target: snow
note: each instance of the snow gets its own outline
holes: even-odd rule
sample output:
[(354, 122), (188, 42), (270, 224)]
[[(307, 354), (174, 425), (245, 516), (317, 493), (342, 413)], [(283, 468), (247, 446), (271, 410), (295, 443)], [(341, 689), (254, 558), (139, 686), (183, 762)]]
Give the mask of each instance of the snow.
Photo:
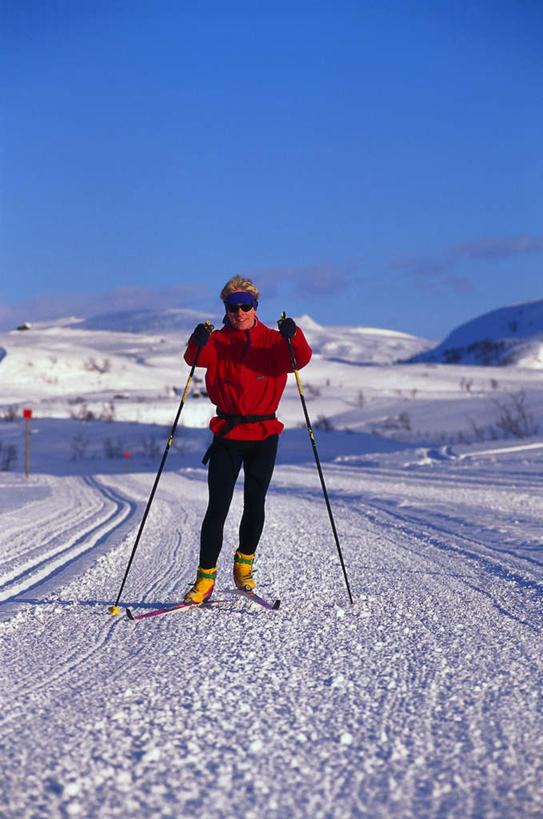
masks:
[(501, 308), (474, 319), (453, 330), (442, 343), (433, 349), (412, 356), (412, 361), (437, 361), (448, 363), (482, 364), (486, 366), (515, 364), (521, 367), (537, 369), (543, 368), (543, 300), (535, 300)]
[[(264, 596), (281, 598), (281, 609), (271, 613), (240, 599), (208, 610), (188, 610), (136, 623), (107, 612), (117, 595), (188, 374), (181, 357), (188, 332), (199, 316), (171, 316), (172, 325), (149, 313), (143, 317), (99, 317), (92, 325), (75, 319), (0, 335), (3, 404), (0, 409), (0, 462), (11, 445), (18, 456), (0, 476), (0, 547), (1, 741), (0, 814), (9, 817), (309, 817), (511, 817), (543, 815), (543, 544), (541, 535), (543, 446), (537, 429), (542, 417), (543, 391), (537, 370), (510, 365), (493, 371), (476, 365), (394, 364), (428, 342), (368, 328), (328, 328), (306, 322), (317, 354), (301, 375), (355, 605), (350, 606), (294, 379), (290, 379), (279, 413), (286, 426), (268, 499), (266, 524), (257, 559), (257, 587)], [(208, 441), (209, 404), (198, 381), (190, 394), (120, 604), (142, 611), (178, 601), (194, 578), (200, 525), (206, 506), (206, 471), (199, 461)], [(234, 498), (219, 565), (217, 596), (228, 596), (242, 497), (239, 487)], [(521, 440), (499, 428), (501, 408), (522, 390), (532, 433)], [(23, 406), (33, 407), (29, 479), (25, 478)], [(338, 336), (352, 344), (348, 353), (334, 349)]]
[(418, 354), (431, 348), (431, 342), (400, 332), (368, 327), (321, 326), (305, 315), (295, 319), (303, 327), (315, 354), (321, 354), (330, 360), (343, 361), (356, 364), (381, 364), (394, 363), (401, 358), (405, 358)]

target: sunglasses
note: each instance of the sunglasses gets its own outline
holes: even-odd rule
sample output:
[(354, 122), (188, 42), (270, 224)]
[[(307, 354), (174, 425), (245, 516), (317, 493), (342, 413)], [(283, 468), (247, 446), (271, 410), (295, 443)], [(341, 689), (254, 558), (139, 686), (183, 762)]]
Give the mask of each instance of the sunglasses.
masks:
[(226, 304), (226, 310), (231, 313), (237, 313), (240, 309), (244, 312), (249, 312), (254, 307), (254, 303), (244, 303), (242, 304)]

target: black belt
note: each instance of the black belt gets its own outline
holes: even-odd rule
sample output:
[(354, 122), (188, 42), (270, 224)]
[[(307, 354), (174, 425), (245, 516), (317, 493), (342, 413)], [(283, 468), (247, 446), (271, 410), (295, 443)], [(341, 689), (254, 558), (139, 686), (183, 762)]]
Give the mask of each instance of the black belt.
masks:
[(246, 424), (276, 419), (276, 413), (269, 414), (251, 415), (235, 414), (227, 413), (217, 410), (216, 413), (217, 417), (228, 422), (220, 432), (214, 435), (214, 439), (212, 443), (208, 448), (202, 460), (203, 465), (207, 464), (213, 448), (218, 441), (226, 436), (233, 428), (239, 424)]

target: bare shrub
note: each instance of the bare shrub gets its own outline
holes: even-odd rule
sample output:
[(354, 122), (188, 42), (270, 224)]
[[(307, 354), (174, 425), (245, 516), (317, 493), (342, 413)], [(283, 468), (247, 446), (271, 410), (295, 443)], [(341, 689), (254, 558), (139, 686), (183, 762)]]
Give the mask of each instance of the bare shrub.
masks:
[[(193, 388), (191, 394), (193, 398), (207, 397), (208, 393), (207, 393), (203, 379), (197, 376), (194, 376), (193, 381)], [(183, 393), (180, 391), (180, 395)]]
[(485, 432), (485, 428), (476, 424), (475, 420), (470, 417), (467, 417), (475, 437), (475, 440), (482, 442), (486, 440)]
[(331, 420), (322, 414), (318, 416), (318, 417), (314, 425), (315, 429), (326, 431), (330, 431), (334, 428)]
[(83, 458), (86, 452), (89, 442), (82, 432), (80, 432), (73, 436), (71, 441), (72, 455), (72, 460), (77, 460)]
[(155, 458), (159, 455), (161, 450), (160, 445), (155, 436), (150, 436), (147, 438), (142, 438), (142, 446), (145, 456), (149, 458)]
[(111, 360), (105, 357), (102, 362), (97, 361), (94, 357), (90, 357), (85, 360), (83, 365), (85, 370), (89, 372), (97, 372), (101, 374), (105, 374), (111, 372)]
[(99, 418), (101, 420), (108, 422), (113, 422), (115, 419), (115, 406), (113, 402), (108, 403), (103, 405)]
[(5, 447), (0, 441), (0, 471), (9, 471), (12, 465), (17, 459), (18, 455), (17, 448), (14, 444), (10, 444)]
[(493, 399), (493, 402), (500, 412), (500, 416), (496, 422), (496, 426), (503, 431), (505, 437), (511, 436), (519, 438), (526, 438), (537, 434), (539, 428), (532, 416), (528, 414), (525, 406), (526, 394), (524, 390), (508, 396), (509, 404)]
[(496, 427), (491, 424), (484, 426), (483, 425), (479, 426), (473, 418), (469, 417), (467, 419), (470, 425), (474, 435), (474, 440), (482, 442), (489, 440), (497, 440), (499, 436)]
[(317, 397), (321, 396), (321, 390), (310, 383), (306, 383), (304, 386), (304, 393), (307, 398), (311, 399)]
[(9, 422), (15, 421), (19, 416), (19, 410), (17, 405), (12, 405), (5, 407), (2, 411), (2, 420)]
[(91, 421), (95, 420), (96, 416), (94, 412), (89, 408), (86, 402), (82, 402), (84, 403), (79, 404), (77, 409), (70, 411), (70, 416), (72, 419), (86, 421)]
[(118, 438), (115, 441), (108, 437), (104, 440), (103, 445), (104, 453), (106, 457), (111, 459), (118, 458), (122, 458), (125, 448), (122, 441)]
[(80, 397), (71, 399), (70, 403), (78, 408), (70, 410), (70, 416), (72, 419), (86, 421), (103, 420), (101, 421), (111, 422), (115, 420), (115, 406), (113, 402), (104, 403), (100, 411), (90, 409), (86, 401)]
[(408, 432), (412, 429), (411, 419), (407, 411), (402, 411), (396, 416), (388, 416), (373, 426), (372, 431), (373, 434), (380, 434), (388, 432), (400, 431), (400, 430)]

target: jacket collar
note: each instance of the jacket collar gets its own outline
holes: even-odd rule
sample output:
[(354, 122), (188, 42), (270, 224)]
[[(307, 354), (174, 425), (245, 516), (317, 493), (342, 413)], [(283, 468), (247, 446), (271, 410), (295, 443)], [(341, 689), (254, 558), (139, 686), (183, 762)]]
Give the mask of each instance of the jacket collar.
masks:
[(222, 329), (229, 334), (238, 335), (238, 334), (243, 335), (248, 334), (246, 333), (253, 334), (258, 331), (262, 326), (258, 318), (259, 317), (255, 317), (255, 321), (252, 327), (247, 330), (238, 330), (232, 327), (229, 322), (225, 323)]

